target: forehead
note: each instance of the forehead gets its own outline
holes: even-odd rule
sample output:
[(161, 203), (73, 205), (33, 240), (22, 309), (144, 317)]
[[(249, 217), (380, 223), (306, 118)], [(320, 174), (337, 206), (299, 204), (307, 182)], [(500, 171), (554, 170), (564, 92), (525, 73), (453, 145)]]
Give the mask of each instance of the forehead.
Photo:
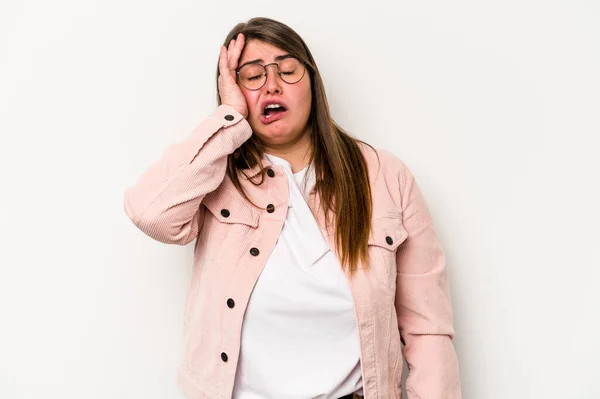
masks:
[(240, 58), (239, 63), (240, 65), (246, 62), (261, 59), (266, 63), (272, 62), (278, 56), (288, 54), (283, 50), (266, 42), (255, 40), (249, 40), (245, 45)]

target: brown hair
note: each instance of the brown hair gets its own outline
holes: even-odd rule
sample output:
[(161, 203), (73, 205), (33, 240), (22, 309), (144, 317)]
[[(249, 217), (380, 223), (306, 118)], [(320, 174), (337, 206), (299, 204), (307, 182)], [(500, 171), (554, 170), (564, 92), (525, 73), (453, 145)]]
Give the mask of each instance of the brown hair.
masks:
[[(347, 265), (351, 273), (357, 270), (359, 261), (368, 268), (368, 241), (371, 228), (372, 200), (367, 165), (358, 143), (368, 144), (352, 137), (333, 121), (329, 109), (324, 86), (314, 58), (302, 38), (289, 26), (269, 18), (254, 18), (238, 24), (229, 32), (224, 42), (225, 47), (240, 33), (244, 34), (246, 41), (255, 40), (265, 42), (277, 47), (304, 62), (311, 79), (312, 102), (309, 120), (311, 150), (310, 161), (314, 163), (316, 181), (314, 189), (320, 198), (321, 208), (317, 212), (324, 212), (326, 224), (329, 220), (329, 212), (335, 212), (335, 243), (343, 267)], [(260, 166), (260, 181), (254, 185), (261, 185), (265, 178), (265, 172), (261, 161), (265, 153), (257, 137), (253, 136), (228, 157), (227, 172), (236, 188), (249, 200), (239, 181), (238, 172), (244, 173), (244, 169)], [(221, 104), (217, 88), (217, 103)], [(217, 79), (220, 72), (217, 66)]]

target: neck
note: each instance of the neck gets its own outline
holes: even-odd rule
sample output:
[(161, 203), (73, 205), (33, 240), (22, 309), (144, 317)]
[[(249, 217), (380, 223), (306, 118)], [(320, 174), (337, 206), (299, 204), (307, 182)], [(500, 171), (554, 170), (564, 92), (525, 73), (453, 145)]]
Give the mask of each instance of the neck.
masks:
[(310, 138), (308, 130), (293, 142), (280, 145), (269, 145), (263, 144), (264, 152), (276, 156), (285, 160), (290, 163), (292, 169), (292, 173), (297, 173), (306, 167), (309, 162), (311, 153)]

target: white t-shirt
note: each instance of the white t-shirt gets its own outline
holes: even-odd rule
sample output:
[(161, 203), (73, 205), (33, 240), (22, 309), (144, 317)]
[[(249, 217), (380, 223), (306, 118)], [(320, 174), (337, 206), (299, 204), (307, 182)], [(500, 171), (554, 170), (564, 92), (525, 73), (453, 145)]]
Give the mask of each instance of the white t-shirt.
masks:
[(233, 394), (233, 399), (335, 399), (354, 392), (362, 393), (362, 381), (360, 361), (360, 347), (352, 296), (347, 279), (336, 256), (330, 249), (306, 201), (315, 181), (313, 167), (308, 167), (293, 175), (289, 162), (267, 153), (267, 158), (274, 164), (283, 166), (287, 173), (289, 184), (289, 198), (288, 213), (280, 236), (252, 292), (243, 323), (240, 354)]

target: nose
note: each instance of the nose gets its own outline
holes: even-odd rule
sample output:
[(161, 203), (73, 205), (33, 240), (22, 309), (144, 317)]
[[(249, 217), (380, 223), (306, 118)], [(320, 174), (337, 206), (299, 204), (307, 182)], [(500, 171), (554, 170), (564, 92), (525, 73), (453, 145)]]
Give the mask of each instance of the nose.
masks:
[(272, 94), (276, 93), (281, 94), (282, 92), (282, 83), (281, 85), (282, 80), (278, 73), (278, 68), (277, 64), (266, 65), (266, 68), (272, 67), (269, 71), (267, 68), (267, 73), (265, 87), (268, 94)]

